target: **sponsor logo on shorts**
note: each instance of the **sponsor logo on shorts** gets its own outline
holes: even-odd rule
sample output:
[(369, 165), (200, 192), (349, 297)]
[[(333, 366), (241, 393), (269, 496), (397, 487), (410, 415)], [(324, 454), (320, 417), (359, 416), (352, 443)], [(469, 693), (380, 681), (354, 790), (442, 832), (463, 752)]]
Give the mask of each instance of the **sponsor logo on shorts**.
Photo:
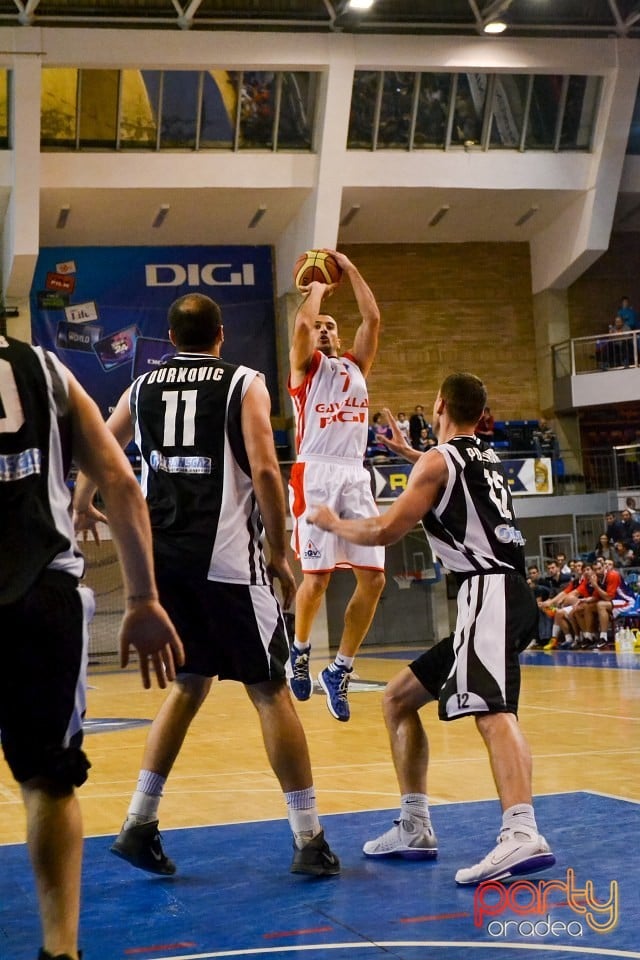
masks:
[(306, 546), (303, 551), (303, 559), (319, 559), (321, 556), (321, 552), (313, 542), (312, 540), (308, 540)]

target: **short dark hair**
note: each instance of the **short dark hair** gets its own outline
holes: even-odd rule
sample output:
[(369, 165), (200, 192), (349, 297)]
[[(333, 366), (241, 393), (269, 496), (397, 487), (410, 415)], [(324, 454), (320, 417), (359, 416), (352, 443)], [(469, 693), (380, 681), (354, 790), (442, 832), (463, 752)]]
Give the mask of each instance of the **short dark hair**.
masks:
[(221, 309), (217, 303), (205, 295), (196, 293), (189, 293), (179, 298), (172, 303), (168, 312), (169, 329), (174, 333), (176, 345), (179, 350), (207, 350), (211, 348), (219, 334), (222, 323)]
[(477, 423), (486, 405), (487, 393), (485, 386), (477, 376), (467, 373), (455, 373), (446, 377), (440, 388), (441, 398), (445, 401), (451, 420), (455, 423), (461, 425), (468, 425)]

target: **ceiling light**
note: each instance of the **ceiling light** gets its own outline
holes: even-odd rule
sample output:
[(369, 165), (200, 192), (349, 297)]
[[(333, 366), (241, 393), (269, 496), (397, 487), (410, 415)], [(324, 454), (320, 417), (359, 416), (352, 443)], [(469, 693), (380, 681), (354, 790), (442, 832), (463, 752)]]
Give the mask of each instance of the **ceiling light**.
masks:
[(522, 226), (532, 218), (539, 210), (539, 205), (533, 205), (515, 221), (515, 226)]
[(507, 28), (507, 23), (503, 20), (498, 19), (492, 20), (484, 24), (483, 29), (484, 33), (495, 35), (503, 33)]
[(350, 0), (347, 4), (347, 9), (354, 10), (368, 10), (373, 6), (374, 0)]
[(152, 228), (158, 228), (162, 226), (167, 216), (170, 209), (170, 204), (161, 204), (152, 223)]
[(428, 225), (431, 227), (435, 226), (446, 216), (450, 209), (450, 205), (443, 205), (436, 211), (428, 222)]
[(350, 208), (345, 214), (340, 221), (340, 226), (346, 226), (350, 224), (354, 218), (359, 212), (361, 208), (359, 204), (353, 204)]
[(259, 205), (256, 211), (250, 221), (249, 220), (248, 228), (255, 228), (264, 216), (267, 210), (267, 205)]
[(70, 213), (70, 205), (64, 205), (60, 207), (56, 224), (56, 229), (65, 229)]

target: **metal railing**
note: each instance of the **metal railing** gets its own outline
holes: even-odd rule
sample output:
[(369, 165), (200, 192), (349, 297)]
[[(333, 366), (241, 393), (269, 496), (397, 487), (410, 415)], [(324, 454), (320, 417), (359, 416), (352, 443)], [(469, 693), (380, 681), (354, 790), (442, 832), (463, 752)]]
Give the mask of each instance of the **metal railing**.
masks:
[(640, 335), (635, 331), (621, 333), (575, 338), (552, 345), (554, 378), (559, 379), (564, 377), (610, 370), (638, 367), (640, 354), (638, 340)]

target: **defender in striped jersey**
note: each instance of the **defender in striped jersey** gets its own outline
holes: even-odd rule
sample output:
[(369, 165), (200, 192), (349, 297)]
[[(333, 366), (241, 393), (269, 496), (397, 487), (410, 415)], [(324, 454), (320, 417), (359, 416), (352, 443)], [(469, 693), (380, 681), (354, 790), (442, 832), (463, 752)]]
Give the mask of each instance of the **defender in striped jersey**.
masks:
[[(190, 725), (209, 692), (214, 677), (242, 682), (257, 712), (268, 758), (284, 792), (294, 839), (292, 872), (326, 876), (339, 874), (340, 864), (325, 840), (318, 817), (307, 742), (286, 681), (285, 670), (289, 655), (287, 632), (272, 580), (279, 579), (285, 609), (295, 596), (295, 582), (286, 555), (285, 501), (270, 421), (270, 398), (261, 373), (225, 362), (220, 356), (224, 330), (219, 306), (208, 297), (195, 293), (180, 297), (169, 309), (169, 336), (179, 352), (172, 359), (139, 377), (120, 399), (108, 423), (123, 447), (134, 438), (142, 457), (141, 483), (150, 512), (156, 573), (161, 599), (176, 625), (185, 648), (185, 663), (149, 731), (137, 787), (125, 823), (111, 851), (140, 869), (159, 874), (174, 874), (176, 867), (163, 851), (158, 828), (158, 810), (163, 789)], [(91, 490), (83, 490), (83, 505), (89, 507)], [(266, 538), (269, 549), (268, 561), (262, 547)]]
[(428, 741), (418, 713), (426, 703), (437, 700), (442, 721), (472, 715), (487, 749), (503, 813), (497, 846), (480, 862), (456, 873), (456, 882), (464, 885), (542, 870), (556, 862), (545, 839), (538, 832), (532, 802), (532, 767), (530, 750), (517, 721), (520, 681), (519, 652), (526, 648), (535, 631), (538, 610), (525, 578), (523, 539), (514, 515), (513, 504), (505, 474), (493, 449), (474, 436), (474, 429), (486, 403), (486, 388), (476, 376), (459, 372), (444, 379), (433, 409), (433, 424), (439, 446), (422, 454), (408, 447), (387, 410), (394, 434), (389, 446), (415, 463), (406, 490), (382, 517), (343, 521), (327, 505), (311, 509), (307, 519), (322, 529), (330, 530), (352, 543), (388, 545), (398, 540), (422, 520), (434, 554), (459, 580), (456, 630), (404, 669), (386, 686), (383, 708), (401, 792), (401, 814), (390, 831), (363, 846), (366, 855), (379, 857), (432, 858), (437, 855), (437, 842), (430, 820), (427, 793)]
[(86, 781), (90, 764), (82, 749), (86, 691), (88, 624), (95, 606), (92, 591), (81, 583), (85, 562), (74, 535), (68, 475), (72, 460), (101, 485), (120, 559), (127, 602), (119, 633), (122, 662), (126, 664), (131, 643), (138, 649), (144, 687), (151, 686), (150, 660), (160, 687), (175, 676), (173, 663), (182, 659), (182, 645), (167, 615), (158, 602), (151, 553), (151, 534), (145, 502), (127, 459), (104, 424), (98, 408), (74, 376), (50, 352), (0, 334), (0, 652), (0, 736), (4, 756), (22, 794), (27, 826), (27, 843), (35, 879), (43, 944), (38, 960), (77, 960), (83, 842), (81, 809), (75, 789)]

